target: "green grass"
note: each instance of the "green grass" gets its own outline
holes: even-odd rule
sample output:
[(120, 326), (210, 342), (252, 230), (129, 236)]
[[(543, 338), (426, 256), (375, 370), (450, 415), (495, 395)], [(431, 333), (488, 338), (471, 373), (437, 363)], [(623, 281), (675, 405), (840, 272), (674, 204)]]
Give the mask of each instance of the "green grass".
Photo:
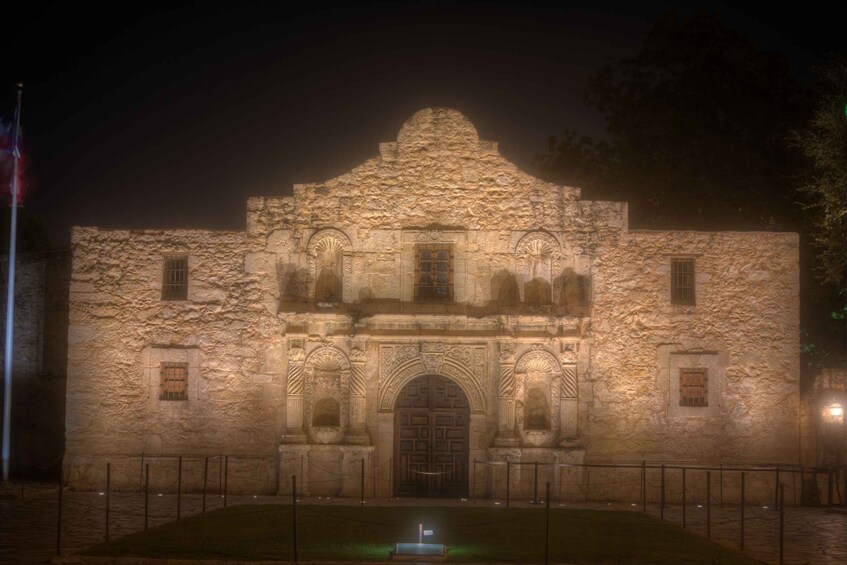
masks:
[[(395, 542), (416, 542), (419, 521), (434, 531), (433, 542), (449, 546), (449, 562), (479, 562), (490, 561), (532, 563), (542, 562), (544, 555), (544, 511), (540, 509), (518, 509), (463, 507), (392, 507), (298, 506), (299, 557), (301, 561), (386, 561)], [(562, 509), (550, 509), (550, 561), (580, 564), (688, 564), (751, 565), (759, 562), (660, 520), (640, 513)], [(193, 517), (93, 547), (85, 551), (86, 555), (174, 558), (196, 558), (289, 560), (292, 556), (292, 512), (290, 506), (268, 505), (232, 507)]]

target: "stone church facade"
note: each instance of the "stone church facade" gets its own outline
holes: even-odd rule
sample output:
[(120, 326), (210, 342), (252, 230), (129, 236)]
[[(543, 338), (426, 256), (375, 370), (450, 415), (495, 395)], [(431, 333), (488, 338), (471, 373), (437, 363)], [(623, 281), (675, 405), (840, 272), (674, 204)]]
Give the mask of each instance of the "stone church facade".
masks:
[[(322, 183), (295, 185), (293, 196), (250, 198), (245, 231), (74, 229), (68, 358), (66, 475), (71, 486), (85, 489), (101, 482), (104, 463), (121, 455), (265, 455), (276, 461), (277, 489), (287, 493), (293, 474), (307, 495), (358, 495), (360, 465), (364, 465), (375, 495), (446, 496), (495, 495), (489, 481), (476, 481), (500, 462), (586, 463), (590, 462), (797, 463), (798, 457), (799, 358), (798, 243), (796, 234), (630, 230), (625, 203), (581, 200), (579, 189), (546, 183), (517, 169), (457, 111), (425, 108), (404, 124), (395, 142), (381, 143), (378, 155), (344, 175)], [(477, 461), (490, 468), (473, 476)]]

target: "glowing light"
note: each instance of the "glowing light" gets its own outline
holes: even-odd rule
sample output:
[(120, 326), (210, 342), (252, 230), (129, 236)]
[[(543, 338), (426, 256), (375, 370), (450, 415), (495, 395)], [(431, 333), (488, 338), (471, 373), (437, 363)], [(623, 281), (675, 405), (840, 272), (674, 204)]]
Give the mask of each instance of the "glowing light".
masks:
[(838, 406), (837, 404), (830, 407), (830, 413), (833, 417), (840, 418), (843, 414), (843, 409), (839, 404)]

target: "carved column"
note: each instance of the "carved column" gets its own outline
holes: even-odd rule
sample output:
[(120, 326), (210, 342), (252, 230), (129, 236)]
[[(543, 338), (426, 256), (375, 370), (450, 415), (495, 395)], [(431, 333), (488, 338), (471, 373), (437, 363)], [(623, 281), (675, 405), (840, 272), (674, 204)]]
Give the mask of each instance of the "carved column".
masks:
[(516, 390), (515, 375), (515, 360), (513, 352), (501, 349), (499, 360), (500, 374), (498, 384), (498, 429), (494, 442), (496, 446), (513, 446), (518, 444), (518, 438), (515, 433), (515, 394)]
[(304, 385), (304, 370), (305, 352), (303, 348), (292, 344), (289, 349), (288, 355), (289, 359), (286, 402), (286, 429), (283, 439), (283, 443), (306, 443), (306, 436), (303, 429)]
[(566, 347), (559, 356), (562, 368), (562, 373), (560, 393), (561, 400), (560, 409), (560, 430), (563, 444), (573, 440), (578, 437), (577, 420), (578, 405), (576, 351), (571, 347)]
[(349, 428), (347, 436), (347, 443), (356, 444), (368, 444), (369, 440), (366, 430), (366, 393), (365, 370), (365, 354), (361, 349), (353, 348), (350, 353), (351, 370), (350, 374), (349, 399)]

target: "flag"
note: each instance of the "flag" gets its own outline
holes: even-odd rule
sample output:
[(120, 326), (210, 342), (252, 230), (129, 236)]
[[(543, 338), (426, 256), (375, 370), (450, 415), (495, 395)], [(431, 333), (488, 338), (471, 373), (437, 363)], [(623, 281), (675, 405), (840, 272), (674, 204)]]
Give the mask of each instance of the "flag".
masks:
[(18, 206), (22, 206), (23, 196), (29, 183), (26, 173), (28, 166), (26, 152), (22, 150), (20, 138), (15, 148), (15, 122), (0, 119), (0, 186), (3, 193), (11, 194), (11, 190), (14, 172), (14, 161), (16, 154), (19, 156), (17, 186), (18, 190), (17, 199)]

